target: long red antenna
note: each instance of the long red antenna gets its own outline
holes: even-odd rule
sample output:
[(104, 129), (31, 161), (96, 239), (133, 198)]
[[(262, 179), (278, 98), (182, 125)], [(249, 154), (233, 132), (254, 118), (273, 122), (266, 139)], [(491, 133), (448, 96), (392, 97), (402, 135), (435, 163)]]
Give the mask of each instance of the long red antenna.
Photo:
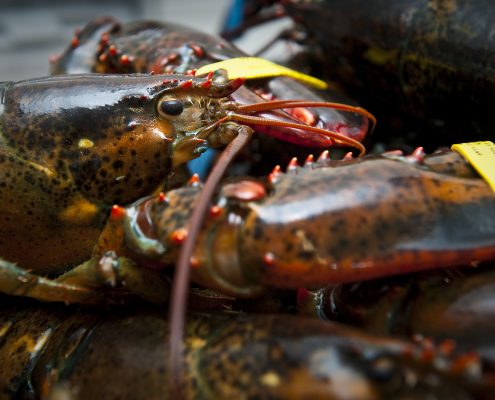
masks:
[(237, 110), (241, 112), (256, 112), (287, 108), (305, 107), (320, 108), (329, 108), (354, 113), (361, 115), (370, 120), (372, 124), (370, 131), (373, 131), (377, 122), (373, 114), (361, 107), (349, 105), (341, 103), (298, 100), (272, 100), (270, 101), (239, 106)]
[(172, 388), (173, 398), (181, 398), (180, 394), (183, 374), (182, 368), (184, 347), (183, 340), (187, 300), (189, 289), (190, 262), (198, 236), (213, 194), (226, 169), (238, 153), (249, 141), (253, 134), (252, 129), (246, 126), (241, 126), (238, 134), (223, 152), (214, 166), (201, 192), (194, 203), (194, 208), (188, 223), (187, 231), (188, 233), (181, 249), (172, 286), (170, 306), (169, 310), (170, 330), (169, 342), (170, 350), (170, 387)]

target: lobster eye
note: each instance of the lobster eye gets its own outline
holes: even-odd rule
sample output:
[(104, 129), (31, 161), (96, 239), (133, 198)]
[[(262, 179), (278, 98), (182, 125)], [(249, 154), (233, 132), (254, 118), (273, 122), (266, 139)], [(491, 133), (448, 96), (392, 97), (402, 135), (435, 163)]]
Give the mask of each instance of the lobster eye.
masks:
[(180, 115), (183, 111), (184, 107), (183, 103), (179, 100), (175, 99), (164, 99), (159, 103), (158, 108), (160, 114), (167, 116), (176, 116)]

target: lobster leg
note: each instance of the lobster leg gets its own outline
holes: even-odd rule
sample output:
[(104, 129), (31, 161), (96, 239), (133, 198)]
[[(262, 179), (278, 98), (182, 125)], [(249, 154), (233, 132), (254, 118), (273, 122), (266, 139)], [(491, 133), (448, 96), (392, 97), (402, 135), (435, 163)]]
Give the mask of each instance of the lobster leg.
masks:
[(60, 283), (54, 280), (31, 273), (5, 260), (0, 260), (0, 292), (10, 295), (23, 296), (31, 297), (43, 301), (62, 301), (68, 303), (76, 302), (85, 303), (92, 303), (103, 302), (103, 295), (94, 290), (80, 285)]
[(62, 275), (53, 279), (40, 276), (27, 271), (7, 261), (0, 259), (0, 292), (10, 295), (30, 297), (42, 301), (88, 304), (97, 304), (128, 301), (130, 297), (137, 295), (152, 303), (162, 303), (167, 300), (169, 287), (165, 280), (158, 278), (154, 270), (138, 268), (133, 261), (123, 257), (118, 258), (113, 254), (109, 252), (99, 259), (93, 258)]
[[(79, 285), (97, 290), (115, 290), (120, 292), (125, 296), (138, 296), (151, 303), (163, 303), (168, 299), (169, 289), (169, 285), (167, 281), (159, 276), (157, 271), (152, 269), (139, 267), (135, 262), (128, 258), (124, 257), (117, 257), (113, 251), (108, 251), (101, 257), (94, 257), (70, 270), (56, 279), (57, 283), (69, 285)], [(121, 295), (117, 294), (117, 300), (120, 300)]]

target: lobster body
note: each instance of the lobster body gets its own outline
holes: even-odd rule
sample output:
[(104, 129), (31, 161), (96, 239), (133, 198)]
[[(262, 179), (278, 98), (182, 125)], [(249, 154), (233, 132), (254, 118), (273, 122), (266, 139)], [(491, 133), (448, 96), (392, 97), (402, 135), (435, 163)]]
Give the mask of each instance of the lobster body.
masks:
[[(327, 399), (421, 399), (428, 395), (437, 398), (466, 399), (483, 398), (482, 370), (477, 359), (459, 364), (463, 354), (442, 354), (439, 350), (430, 358), (422, 357), (423, 349), (408, 342), (371, 336), (339, 325), (290, 316), (264, 315), (200, 314), (190, 316), (187, 323), (184, 360), (185, 378), (181, 385), (183, 399), (236, 398), (243, 399), (307, 397)], [(0, 325), (3, 340), (0, 349), (0, 360), (10, 366), (0, 371), (0, 398), (67, 396), (72, 399), (98, 398), (105, 399), (154, 399), (173, 398), (170, 387), (166, 342), (169, 328), (163, 313), (151, 310), (130, 311), (126, 314), (84, 311), (77, 311), (70, 308), (27, 303), (1, 304)]]
[[(1, 222), (0, 233), (0, 255), (25, 267), (46, 272), (59, 272), (64, 266), (81, 262), (88, 258), (111, 207), (115, 203), (125, 204), (156, 191), (165, 181), (174, 182), (174, 167), (200, 154), (206, 147), (207, 141), (193, 135), (210, 123), (206, 114), (204, 122), (197, 118), (205, 109), (206, 98), (216, 111), (214, 97), (222, 97), (236, 89), (231, 83), (201, 87), (202, 80), (179, 76), (168, 76), (169, 82), (158, 76), (142, 75), (125, 76), (93, 74), (44, 78), (14, 83), (5, 83), (1, 86), (0, 145), (1, 164), (0, 173)], [(181, 116), (168, 116), (157, 109), (163, 98), (186, 99), (193, 94), (198, 98)], [(179, 87), (185, 80), (191, 83), (189, 89)]]
[[(237, 296), (251, 296), (260, 292), (266, 285), (289, 288), (323, 286), (330, 283), (356, 281), (430, 268), (467, 264), (473, 261), (489, 260), (495, 258), (495, 195), (487, 183), (477, 177), (459, 154), (448, 152), (417, 159), (413, 157), (367, 157), (361, 160), (336, 161), (322, 161), (299, 168), (290, 167), (287, 173), (274, 172), (271, 177), (272, 186), (267, 187), (259, 181), (246, 180), (227, 184), (221, 189), (215, 210), (206, 222), (197, 244), (193, 262), (192, 279), (201, 284)], [(120, 237), (122, 249), (103, 245), (100, 252), (111, 249), (132, 258), (149, 258), (165, 265), (177, 257), (177, 232), (183, 231), (193, 202), (199, 191), (199, 187), (187, 187), (167, 192), (165, 198), (142, 201), (128, 209), (126, 218), (117, 222), (110, 220), (108, 237)], [(151, 252), (141, 245), (149, 246), (150, 239), (157, 241)]]

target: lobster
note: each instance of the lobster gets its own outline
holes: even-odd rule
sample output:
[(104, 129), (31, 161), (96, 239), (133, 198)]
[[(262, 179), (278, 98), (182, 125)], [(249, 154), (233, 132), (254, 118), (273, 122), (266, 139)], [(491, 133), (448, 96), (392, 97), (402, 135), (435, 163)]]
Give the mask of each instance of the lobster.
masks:
[[(111, 208), (114, 203), (126, 204), (157, 191), (183, 183), (179, 166), (197, 156), (209, 146), (216, 147), (225, 145), (235, 137), (240, 126), (233, 121), (240, 118), (258, 125), (279, 123), (253, 116), (250, 105), (243, 106), (229, 100), (228, 96), (242, 85), (242, 80), (219, 82), (209, 78), (196, 78), (180, 75), (155, 76), (138, 74), (126, 76), (90, 74), (52, 77), (5, 84), (1, 86), (2, 112), (0, 118), (2, 175), (0, 193), (3, 200), (0, 249), (1, 257), (42, 274), (55, 274), (88, 258)], [(326, 136), (327, 131), (299, 124), (298, 129), (309, 129)], [(265, 101), (269, 109), (278, 105)], [(354, 141), (337, 134), (340, 139)], [(254, 113), (261, 108), (257, 103)]]
[[(95, 72), (102, 73), (193, 73), (197, 69), (208, 64), (247, 55), (223, 39), (176, 24), (153, 21), (141, 21), (123, 24), (110, 17), (103, 17), (90, 22), (81, 30), (76, 32), (70, 44), (64, 53), (51, 59), (51, 74), (65, 74)], [(329, 91), (316, 90), (289, 77), (279, 76), (270, 78), (249, 80), (245, 85), (232, 94), (234, 100), (241, 104), (261, 102), (265, 99), (274, 100), (285, 100), (296, 99), (308, 102), (339, 102), (349, 104), (350, 100), (339, 94)], [(341, 108), (309, 108), (302, 106), (273, 113), (259, 115), (288, 122), (299, 122), (337, 132), (361, 142), (368, 131), (370, 114), (341, 112)], [(285, 128), (258, 127), (262, 132), (300, 145), (311, 146), (327, 146), (333, 144), (327, 140), (318, 145), (314, 136), (301, 133), (297, 135), (285, 135)]]
[[(57, 88), (52, 94), (78, 93), (62, 97), (65, 107), (58, 105), (50, 110), (66, 110), (75, 112), (52, 113), (62, 132), (70, 132), (68, 136), (54, 137), (39, 136), (56, 151), (45, 155), (36, 145), (35, 135), (26, 135), (17, 142), (14, 135), (5, 139), (5, 161), (8, 166), (20, 166), (23, 185), (34, 186), (38, 195), (43, 197), (41, 214), (27, 194), (19, 195), (12, 188), (22, 180), (15, 179), (6, 171), (7, 190), (16, 195), (10, 205), (17, 203), (20, 218), (12, 228), (26, 232), (29, 238), (23, 237), (25, 249), (37, 248), (40, 239), (46, 239), (33, 266), (42, 265), (41, 256), (58, 257), (67, 253), (67, 260), (53, 261), (49, 271), (37, 271), (58, 275), (77, 263), (91, 252), (90, 245), (69, 257), (73, 246), (83, 245), (83, 236), (71, 236), (70, 226), (60, 238), (71, 242), (53, 250), (48, 239), (52, 233), (65, 226), (59, 222), (62, 215), (71, 223), (92, 226), (90, 243), (95, 243), (111, 208), (110, 217), (90, 260), (52, 280), (3, 261), (0, 266), (2, 290), (7, 293), (31, 296), (42, 300), (90, 303), (106, 302), (109, 298), (119, 301), (135, 293), (153, 302), (164, 301), (168, 280), (159, 266), (175, 263), (179, 247), (190, 234), (186, 225), (190, 218), (190, 206), (198, 199), (199, 185), (193, 180), (190, 186), (174, 189), (180, 182), (168, 182), (161, 188), (165, 176), (148, 178), (149, 187), (140, 192), (126, 191), (132, 186), (140, 186), (136, 175), (122, 175), (121, 168), (137, 169), (116, 144), (99, 146), (98, 140), (107, 139), (108, 125), (99, 125), (98, 129), (80, 130), (72, 128), (101, 122), (96, 117), (104, 108), (86, 104), (82, 107), (72, 108), (89, 93), (94, 101), (94, 84), (72, 87), (65, 93), (64, 85), (81, 80), (108, 82), (114, 101), (108, 110), (126, 106), (140, 117), (153, 116), (144, 122), (154, 127), (162, 125), (155, 116), (164, 112), (167, 126), (173, 128), (172, 140), (165, 131), (154, 131), (166, 144), (160, 160), (172, 156), (165, 164), (176, 167), (203, 150), (206, 144), (213, 146), (227, 143), (233, 136), (247, 130), (232, 123), (241, 122), (255, 127), (265, 125), (257, 117), (243, 115), (288, 107), (290, 102), (256, 102), (252, 105), (232, 105), (219, 100), (219, 115), (202, 110), (207, 115), (206, 122), (187, 117), (201, 109), (201, 104), (215, 105), (218, 97), (232, 99), (242, 81), (225, 82), (221, 80), (174, 75), (134, 75), (127, 76), (93, 75), (58, 77), (12, 85), (4, 89), (2, 131), (7, 133), (44, 132), (49, 120), (37, 117), (24, 123), (24, 111), (46, 110), (46, 102), (15, 101), (27, 107), (10, 107), (11, 96), (18, 88), (21, 95), (30, 86), (33, 92)], [(415, 262), (406, 266), (420, 269), (494, 258), (493, 226), (485, 227), (486, 216), (471, 215), (470, 210), (486, 210), (487, 215), (493, 215), (493, 195), (487, 185), (473, 174), (458, 155), (451, 153), (445, 156), (449, 162), (433, 163), (442, 156), (423, 157), (417, 154), (404, 159), (389, 155), (383, 158), (338, 162), (308, 160), (301, 170), (292, 162), (286, 175), (275, 169), (267, 181), (244, 180), (223, 185), (205, 225), (194, 224), (201, 230), (194, 255), (186, 261), (192, 265), (195, 282), (240, 296), (254, 296), (264, 291), (266, 286), (279, 285), (284, 287), (319, 286), (337, 279), (345, 281), (387, 275), (403, 265), (400, 260), (408, 257)], [(275, 207), (300, 206), (296, 185), (304, 181), (308, 190), (302, 192), (303, 200), (313, 197), (316, 187), (323, 193), (316, 199), (323, 200), (335, 188), (326, 186), (327, 178), (334, 178), (333, 184), (341, 183), (340, 190), (351, 192), (356, 188), (356, 197), (383, 205), (388, 204), (425, 219), (418, 229), (417, 218), (398, 217), (396, 226), (385, 220), (380, 212), (363, 217), (378, 234), (391, 230), (389, 241), (382, 246), (363, 231), (355, 248), (344, 241), (327, 247), (319, 237), (317, 221), (333, 220), (329, 212), (314, 216), (309, 214), (296, 221), (285, 212), (285, 221), (259, 219)], [(363, 183), (379, 177), (390, 184), (414, 181), (420, 189), (417, 202), (407, 202), (402, 209), (398, 203), (411, 195), (403, 184), (391, 204), (379, 196), (382, 186), (367, 196), (352, 184), (351, 173), (356, 171)], [(111, 146), (116, 147), (117, 174), (107, 180), (113, 184), (124, 180), (123, 186), (108, 190), (106, 185), (95, 186), (88, 184)], [(264, 248), (260, 238), (278, 237), (281, 227), (291, 233), (293, 249)], [(311, 142), (333, 143), (326, 132), (299, 125), (297, 131), (309, 130), (321, 135), (312, 137)], [(141, 78), (151, 83), (143, 91), (114, 90), (125, 80), (127, 85), (142, 84)], [(43, 222), (34, 222), (30, 215), (45, 217), (48, 201), (63, 199)], [(73, 186), (59, 181), (67, 171), (81, 174)], [(425, 231), (430, 234), (428, 244), (436, 243), (438, 252), (433, 256), (430, 248), (423, 252)], [(395, 236), (401, 237), (408, 245), (419, 245), (419, 250), (396, 247)], [(113, 203), (128, 204), (146, 194), (165, 190), (126, 207), (111, 207)], [(467, 221), (466, 226), (449, 231), (457, 215)], [(454, 251), (448, 235), (452, 231), (462, 250)], [(226, 270), (224, 266), (239, 259), (238, 270)], [(118, 127), (139, 128), (140, 124), (125, 122)], [(380, 172), (384, 166), (393, 168), (384, 179)], [(368, 260), (363, 252), (367, 245), (373, 250)], [(461, 203), (449, 196), (452, 191), (460, 195)], [(288, 260), (281, 255), (286, 249), (293, 258)], [(340, 142), (354, 143), (348, 138), (337, 136)], [(344, 224), (333, 221), (336, 233)], [(238, 243), (243, 236), (248, 239), (245, 246)], [(298, 283), (294, 276), (310, 277)], [(23, 221), (34, 231), (31, 238)], [(216, 246), (213, 251), (204, 246), (208, 243)], [(344, 229), (343, 238), (354, 230)], [(376, 272), (366, 266), (381, 266)], [(200, 132), (199, 142), (191, 133)], [(439, 211), (443, 206), (450, 211), (445, 214)], [(26, 252), (19, 251), (19, 257), (27, 257)], [(439, 229), (429, 231), (429, 223)], [(246, 231), (240, 223), (253, 228)], [(354, 211), (362, 202), (353, 203)], [(155, 174), (171, 172), (153, 170)]]
[[(180, 382), (184, 399), (219, 398), (259, 399), (266, 398), (384, 399), (489, 399), (493, 384), (484, 374), (484, 368), (476, 354), (453, 351), (443, 342), (432, 348), (402, 340), (384, 339), (341, 325), (292, 316), (275, 315), (217, 314), (195, 313), (188, 316), (185, 343), (184, 367), (187, 379)], [(80, 310), (48, 304), (43, 305), (14, 299), (2, 299), (0, 310), (0, 329), (1, 333), (0, 360), (10, 367), (0, 370), (0, 398), (38, 398), (165, 399), (174, 398), (167, 378), (170, 373), (166, 362), (168, 350), (165, 344), (169, 329), (167, 321), (161, 312), (147, 308), (126, 311)]]
[[(345, 135), (355, 133), (353, 127), (347, 131), (347, 124), (339, 124), (345, 134), (303, 123), (290, 115), (276, 110), (309, 107), (336, 108), (365, 116), (355, 135), (361, 139), (368, 126), (367, 117), (374, 123), (374, 117), (365, 110), (357, 107), (311, 100), (266, 100), (244, 89), (242, 78), (229, 80), (221, 73), (211, 73), (203, 78), (195, 78), (193, 72), (186, 75), (131, 74), (123, 75), (88, 74), (58, 76), (14, 83), (3, 83), (1, 89), (2, 106), (0, 119), (2, 161), (4, 165), (1, 195), (6, 202), (0, 213), (4, 221), (0, 233), (4, 239), (0, 245), (0, 253), (4, 259), (0, 263), (1, 289), (4, 293), (31, 296), (41, 300), (90, 303), (102, 302), (102, 288), (116, 285), (113, 269), (127, 272), (123, 283), (140, 293), (152, 287), (160, 290), (149, 290), (151, 297), (164, 298), (163, 279), (153, 283), (154, 274), (137, 270), (132, 260), (116, 267), (112, 255), (77, 265), (89, 256), (113, 203), (128, 204), (143, 196), (184, 183), (180, 166), (205, 151), (207, 147), (228, 146), (210, 175), (190, 221), (191, 229), (199, 229), (202, 217), (201, 207), (205, 206), (230, 161), (251, 138), (252, 128), (302, 144), (324, 147), (345, 142), (357, 148), (361, 156), (366, 151), (361, 143)], [(194, 234), (190, 232), (184, 248), (194, 243)], [(175, 292), (186, 292), (182, 285), (176, 285)], [(184, 270), (184, 262), (179, 258), (179, 272)], [(199, 55), (198, 48), (193, 46), (192, 50)]]
[[(495, 17), (495, 7), (490, 0), (458, 0), (454, 1), (432, 0), (419, 0), (371, 1), (364, 4), (360, 1), (299, 1), (295, 0), (269, 1), (245, 1), (243, 10), (234, 10), (244, 16), (240, 25), (227, 25), (223, 35), (232, 38), (254, 25), (284, 15), (291, 17), (299, 30), (304, 31), (304, 42), (310, 54), (305, 60), (314, 65), (314, 75), (319, 73), (342, 84), (350, 96), (365, 104), (373, 104), (373, 112), (381, 122), (382, 132), (378, 132), (384, 142), (393, 130), (404, 136), (407, 130), (414, 133), (416, 145), (424, 143), (430, 145), (431, 149), (457, 141), (489, 139), (493, 137), (493, 126), (490, 116), (491, 105), (495, 103), (495, 73), (493, 67), (495, 63), (495, 42), (491, 33), (492, 22)], [(240, 2), (233, 2), (233, 8), (238, 6)]]

